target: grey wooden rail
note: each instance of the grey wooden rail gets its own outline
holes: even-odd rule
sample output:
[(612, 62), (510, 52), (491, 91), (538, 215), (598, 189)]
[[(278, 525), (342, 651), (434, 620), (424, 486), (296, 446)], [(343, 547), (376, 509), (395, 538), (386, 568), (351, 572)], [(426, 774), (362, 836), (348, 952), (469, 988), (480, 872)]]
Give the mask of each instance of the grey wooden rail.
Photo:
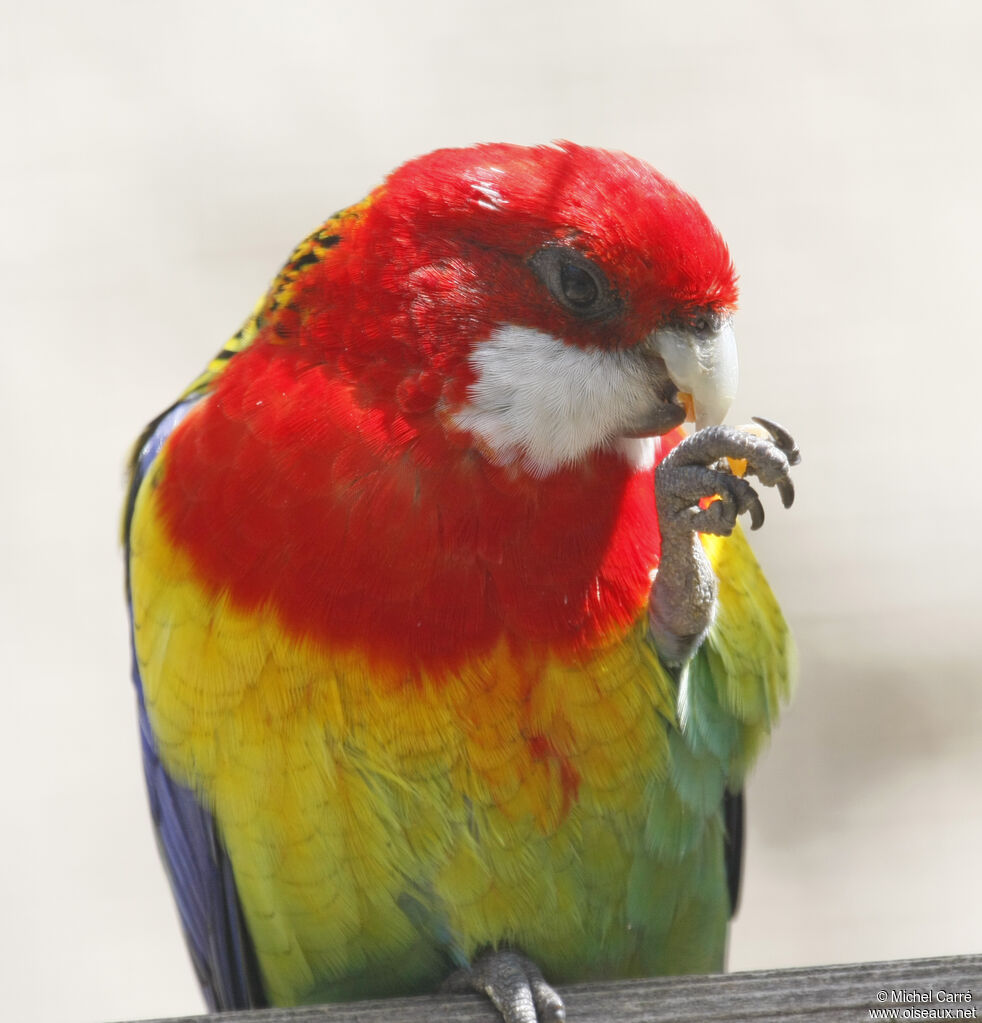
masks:
[[(982, 955), (715, 975), (573, 985), (563, 989), (569, 1023), (780, 1023), (797, 1020), (813, 1023), (856, 1023), (869, 1020), (968, 1019), (982, 1018)], [(428, 996), (290, 1009), (272, 1009), (180, 1018), (187, 1023), (428, 1023), (500, 1023), (489, 1003), (475, 996)]]

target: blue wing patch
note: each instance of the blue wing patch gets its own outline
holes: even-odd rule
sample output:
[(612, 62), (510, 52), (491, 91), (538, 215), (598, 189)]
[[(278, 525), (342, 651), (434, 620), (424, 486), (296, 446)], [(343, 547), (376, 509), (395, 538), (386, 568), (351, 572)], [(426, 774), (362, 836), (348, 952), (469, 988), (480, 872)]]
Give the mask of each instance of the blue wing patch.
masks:
[[(132, 640), (131, 624), (132, 677), (137, 693), (142, 756), (152, 818), (162, 858), (167, 869), (192, 961), (208, 1007), (214, 1011), (267, 1006), (258, 964), (239, 901), (232, 866), (211, 813), (201, 805), (193, 791), (172, 779), (161, 762), (146, 711), (141, 679)], [(149, 425), (136, 446), (124, 523), (127, 572), (127, 603), (131, 609), (129, 590), (129, 531), (136, 494), (144, 476), (172, 431), (198, 400), (196, 396), (174, 405)]]

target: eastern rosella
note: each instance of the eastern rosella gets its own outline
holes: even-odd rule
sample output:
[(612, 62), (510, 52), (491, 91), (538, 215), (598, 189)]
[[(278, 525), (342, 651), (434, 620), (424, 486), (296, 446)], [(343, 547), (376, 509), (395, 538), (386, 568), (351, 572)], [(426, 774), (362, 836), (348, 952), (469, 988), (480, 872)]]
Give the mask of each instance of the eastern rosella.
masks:
[(210, 1006), (285, 1004), (431, 991), (444, 982), (488, 991), (508, 1020), (562, 1019), (561, 1002), (546, 982), (720, 970), (739, 878), (742, 781), (789, 690), (791, 646), (784, 620), (738, 526), (738, 513), (764, 514), (747, 476), (793, 497), (788, 469), (798, 458), (789, 434), (764, 420), (758, 433), (720, 425), (735, 391), (735, 274), (725, 243), (697, 203), (647, 164), (627, 156), (565, 143), (549, 147), (490, 145), (436, 152), (402, 166), (363, 201), (333, 216), (297, 248), (251, 317), (177, 402), (148, 426), (135, 450), (125, 525), (135, 676), (151, 810), (194, 964)]

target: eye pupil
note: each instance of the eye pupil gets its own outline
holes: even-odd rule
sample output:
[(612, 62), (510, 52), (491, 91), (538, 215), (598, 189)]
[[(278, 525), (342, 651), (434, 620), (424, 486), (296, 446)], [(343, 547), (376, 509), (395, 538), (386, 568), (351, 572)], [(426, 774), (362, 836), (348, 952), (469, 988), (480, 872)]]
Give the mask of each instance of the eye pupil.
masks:
[(599, 290), (596, 282), (590, 273), (582, 267), (571, 262), (563, 262), (560, 271), (560, 283), (564, 297), (572, 305), (579, 308), (586, 308), (595, 302), (599, 294)]
[(622, 308), (622, 302), (615, 288), (610, 285), (602, 268), (572, 246), (547, 243), (529, 258), (529, 266), (554, 302), (565, 311), (584, 321), (609, 320), (617, 316)]

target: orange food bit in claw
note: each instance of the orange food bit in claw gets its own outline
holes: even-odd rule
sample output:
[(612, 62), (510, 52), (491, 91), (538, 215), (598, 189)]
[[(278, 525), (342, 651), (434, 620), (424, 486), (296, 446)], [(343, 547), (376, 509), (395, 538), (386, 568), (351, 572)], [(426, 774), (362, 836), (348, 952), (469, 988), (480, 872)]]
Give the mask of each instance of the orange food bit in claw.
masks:
[[(755, 423), (740, 426), (739, 429), (743, 431), (766, 440), (771, 438), (765, 428)], [(742, 477), (747, 473), (747, 459), (737, 459), (727, 458), (732, 472), (735, 476)]]
[[(685, 422), (695, 422), (695, 417), (694, 401), (691, 393), (678, 391), (677, 397), (686, 413)], [(742, 477), (747, 473), (748, 463), (746, 459), (736, 459), (727, 457), (727, 461), (733, 474), (738, 477)], [(741, 430), (763, 437), (767, 437), (767, 432), (755, 424), (740, 427)]]
[(693, 422), (695, 418), (694, 403), (692, 395), (686, 392), (678, 392), (677, 396), (685, 411), (686, 415), (685, 422)]

